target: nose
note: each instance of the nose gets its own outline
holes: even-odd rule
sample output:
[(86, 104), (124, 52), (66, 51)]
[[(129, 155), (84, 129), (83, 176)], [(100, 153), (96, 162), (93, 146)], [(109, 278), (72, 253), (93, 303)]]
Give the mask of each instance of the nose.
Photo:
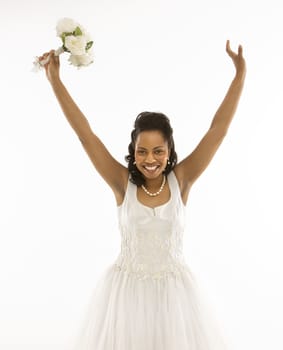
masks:
[(155, 160), (154, 156), (150, 151), (147, 155), (146, 159), (144, 160), (148, 163), (153, 163)]

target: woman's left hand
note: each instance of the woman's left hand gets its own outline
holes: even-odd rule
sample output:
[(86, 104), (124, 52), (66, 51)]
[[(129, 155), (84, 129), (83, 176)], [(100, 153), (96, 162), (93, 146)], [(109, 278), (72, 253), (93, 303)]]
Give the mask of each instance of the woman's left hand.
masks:
[(243, 57), (243, 49), (241, 45), (238, 46), (238, 53), (236, 53), (230, 49), (230, 42), (231, 41), (227, 40), (226, 45), (226, 51), (233, 61), (234, 65), (236, 69), (236, 74), (245, 74), (246, 72), (246, 65), (245, 60)]

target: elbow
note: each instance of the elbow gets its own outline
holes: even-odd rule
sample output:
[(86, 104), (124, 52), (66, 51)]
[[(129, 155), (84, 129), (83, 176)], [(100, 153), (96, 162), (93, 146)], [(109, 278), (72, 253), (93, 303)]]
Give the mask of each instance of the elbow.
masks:
[(218, 125), (216, 126), (212, 126), (210, 129), (210, 130), (219, 141), (222, 141), (224, 139), (228, 132), (228, 127), (220, 126), (222, 125)]
[(84, 145), (87, 143), (89, 143), (92, 139), (94, 134), (93, 133), (91, 129), (90, 128), (86, 128), (84, 129), (79, 132), (77, 132), (77, 136), (81, 143)]
[(226, 128), (220, 131), (220, 136), (221, 134), (222, 139), (226, 137), (224, 136), (226, 136), (228, 132), (228, 128)]
[(79, 140), (82, 145), (84, 145), (84, 140), (80, 137), (78, 137)]

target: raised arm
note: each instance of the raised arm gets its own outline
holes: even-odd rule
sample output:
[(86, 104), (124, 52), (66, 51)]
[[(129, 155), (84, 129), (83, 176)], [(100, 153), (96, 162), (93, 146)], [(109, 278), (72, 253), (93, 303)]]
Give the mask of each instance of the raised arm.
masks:
[(65, 87), (60, 78), (59, 69), (60, 64), (59, 57), (55, 56), (53, 50), (39, 58), (42, 60), (48, 56), (50, 56), (49, 62), (45, 64), (46, 75), (51, 85), (55, 95), (69, 123), (77, 135), (80, 141), (96, 169), (112, 189), (116, 198), (117, 204), (120, 204), (123, 200), (128, 178), (128, 169), (113, 158), (99, 138), (93, 133), (88, 121), (76, 104)]
[(231, 58), (236, 68), (236, 73), (228, 90), (224, 99), (216, 112), (209, 129), (199, 143), (192, 153), (183, 160), (176, 166), (175, 171), (180, 184), (181, 189), (184, 202), (186, 202), (188, 193), (191, 186), (194, 182), (206, 168), (210, 162), (224, 138), (227, 132), (232, 119), (234, 115), (240, 98), (244, 83), (246, 72), (246, 67), (241, 44), (238, 48), (238, 53), (233, 52), (230, 47), (230, 43), (227, 39), (226, 46), (226, 51)]

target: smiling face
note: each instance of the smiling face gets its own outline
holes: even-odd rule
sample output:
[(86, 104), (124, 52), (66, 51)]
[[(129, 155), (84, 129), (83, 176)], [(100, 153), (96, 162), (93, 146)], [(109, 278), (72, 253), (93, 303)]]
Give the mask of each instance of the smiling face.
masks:
[(152, 130), (148, 131), (144, 131), (139, 133), (136, 140), (135, 147), (135, 156), (136, 166), (141, 173), (148, 179), (155, 179), (159, 177), (167, 166), (167, 160), (169, 156), (168, 142), (164, 138), (163, 134), (157, 130)]

